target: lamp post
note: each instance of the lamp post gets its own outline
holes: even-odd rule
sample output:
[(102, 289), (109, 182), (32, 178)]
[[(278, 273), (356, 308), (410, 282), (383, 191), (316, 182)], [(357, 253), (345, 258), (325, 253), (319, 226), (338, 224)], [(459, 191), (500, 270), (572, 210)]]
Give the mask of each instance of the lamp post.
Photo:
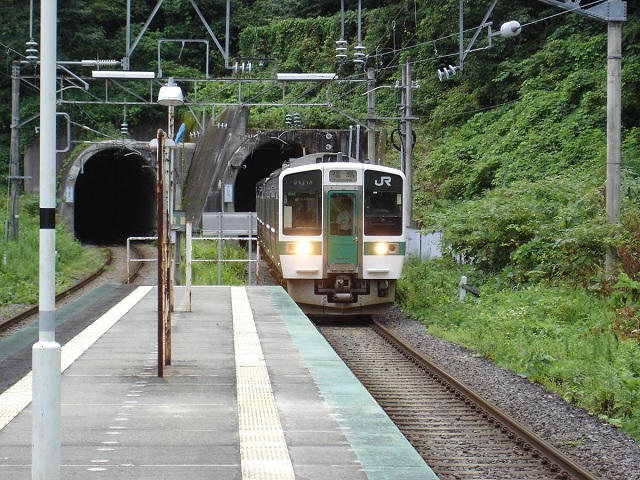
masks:
[[(176, 145), (173, 139), (174, 121), (174, 107), (184, 104), (184, 100), (181, 88), (175, 83), (173, 78), (169, 78), (168, 84), (160, 88), (157, 104), (168, 107), (168, 138), (164, 139), (164, 132), (158, 129), (157, 169), (158, 167), (157, 200), (158, 274), (158, 376), (163, 376), (163, 364), (169, 365), (171, 361), (171, 327), (170, 308), (171, 283), (170, 240), (169, 236), (171, 223), (173, 176), (173, 149), (163, 148)], [(180, 253), (174, 252), (174, 261)]]
[(40, 200), (39, 335), (39, 339), (32, 349), (32, 480), (59, 480), (61, 463), (61, 347), (55, 338), (56, 325), (55, 318), (55, 272), (56, 156), (56, 78), (57, 0), (41, 0), (41, 31), (42, 51), (40, 68)]

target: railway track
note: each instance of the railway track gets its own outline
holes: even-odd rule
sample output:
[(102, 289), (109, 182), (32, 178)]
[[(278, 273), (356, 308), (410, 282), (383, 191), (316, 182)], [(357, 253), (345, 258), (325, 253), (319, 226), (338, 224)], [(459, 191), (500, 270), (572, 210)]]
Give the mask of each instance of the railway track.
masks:
[(513, 420), (501, 410), (485, 400), (410, 347), (381, 324), (374, 322), (352, 326), (329, 324), (317, 326), (328, 341), (441, 479), (540, 479), (593, 480), (598, 478), (539, 438), (524, 426)]
[[(104, 274), (110, 270), (115, 261), (122, 263), (126, 257), (123, 246), (115, 246), (111, 247), (104, 247), (105, 255), (105, 260), (99, 269), (81, 280), (67, 289), (57, 294), (55, 298), (56, 305), (60, 302), (67, 300), (74, 295), (100, 279)], [(39, 309), (39, 305), (34, 305), (8, 318), (0, 319), (0, 333), (22, 323), (27, 322), (33, 317), (38, 314)], [(125, 276), (117, 280), (123, 283), (133, 283), (139, 275), (145, 264), (141, 262), (137, 262), (128, 278)], [(131, 248), (136, 258), (144, 258), (144, 251), (132, 244)]]

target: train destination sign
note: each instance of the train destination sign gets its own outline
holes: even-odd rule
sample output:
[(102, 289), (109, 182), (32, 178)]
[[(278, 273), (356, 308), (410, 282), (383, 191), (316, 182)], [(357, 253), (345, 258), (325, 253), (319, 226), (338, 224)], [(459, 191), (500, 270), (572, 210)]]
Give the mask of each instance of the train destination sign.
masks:
[(329, 181), (338, 183), (343, 182), (357, 182), (357, 174), (356, 170), (329, 170)]

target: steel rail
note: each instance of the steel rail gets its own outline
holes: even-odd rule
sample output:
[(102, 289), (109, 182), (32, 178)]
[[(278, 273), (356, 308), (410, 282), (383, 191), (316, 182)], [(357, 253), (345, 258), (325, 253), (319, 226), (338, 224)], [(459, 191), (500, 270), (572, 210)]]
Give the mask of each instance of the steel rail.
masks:
[(496, 426), (506, 429), (514, 434), (522, 443), (523, 448), (534, 451), (554, 469), (558, 471), (564, 478), (575, 480), (600, 480), (599, 476), (595, 476), (548, 443), (525, 426), (519, 423), (498, 407), (486, 400), (478, 393), (449, 374), (408, 344), (380, 322), (373, 320), (372, 325), (373, 330), (386, 340), (391, 343), (410, 359), (466, 398), (470, 402), (482, 410), (487, 417), (494, 422)]

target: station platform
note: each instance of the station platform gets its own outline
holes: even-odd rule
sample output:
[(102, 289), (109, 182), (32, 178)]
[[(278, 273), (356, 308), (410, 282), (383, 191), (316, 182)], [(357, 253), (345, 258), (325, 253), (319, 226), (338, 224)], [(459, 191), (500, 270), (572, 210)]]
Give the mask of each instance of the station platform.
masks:
[[(104, 295), (89, 294), (57, 312), (57, 317), (64, 317), (66, 309), (74, 310), (68, 317), (88, 317), (90, 310), (94, 316), (83, 330), (62, 345), (61, 456), (61, 479), (88, 479), (273, 480), (288, 479), (333, 480), (434, 479), (438, 478), (281, 287), (193, 287), (191, 312), (187, 311), (186, 290), (177, 286), (172, 321), (171, 364), (163, 367), (163, 377), (158, 377), (157, 294), (156, 287), (127, 287), (126, 294), (114, 295), (110, 308), (95, 306)], [(31, 479), (32, 432), (30, 372), (0, 394), (0, 480)]]

